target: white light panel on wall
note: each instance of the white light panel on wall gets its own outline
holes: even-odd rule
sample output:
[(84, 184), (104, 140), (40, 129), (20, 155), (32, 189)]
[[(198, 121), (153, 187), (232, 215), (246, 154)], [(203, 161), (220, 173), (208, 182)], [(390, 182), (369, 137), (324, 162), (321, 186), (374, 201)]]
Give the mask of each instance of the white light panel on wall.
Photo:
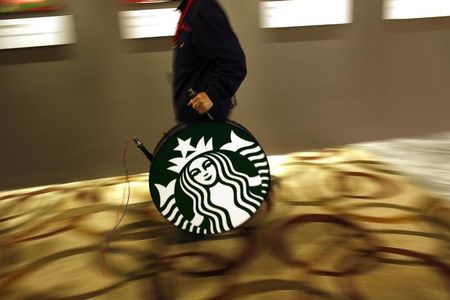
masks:
[(155, 9), (141, 10), (123, 11), (119, 13), (119, 17), (121, 29), (121, 36), (125, 39), (131, 39), (155, 37), (171, 36), (175, 34), (177, 24), (180, 14), (173, 8), (166, 8), (162, 9)]
[(383, 17), (385, 19), (407, 19), (424, 18), (437, 17), (450, 16), (450, 0), (384, 0)]
[(74, 43), (76, 40), (74, 30), (74, 23), (73, 16), (66, 15), (68, 16), (60, 16), (44, 17), (30, 18), (12, 19), (0, 20), (0, 49), (9, 49), (57, 45)]
[(286, 0), (284, 1), (266, 1), (260, 2), (260, 26), (263, 28), (273, 28), (322, 25), (341, 24), (352, 23), (353, 0)]

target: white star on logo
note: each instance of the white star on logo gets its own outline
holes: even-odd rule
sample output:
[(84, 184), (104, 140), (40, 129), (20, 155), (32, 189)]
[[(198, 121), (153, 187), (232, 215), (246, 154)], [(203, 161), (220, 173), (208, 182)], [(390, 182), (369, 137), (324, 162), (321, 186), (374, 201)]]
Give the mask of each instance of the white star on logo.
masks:
[(188, 152), (191, 152), (196, 150), (191, 144), (191, 138), (187, 139), (188, 140), (183, 140), (179, 138), (178, 139), (178, 146), (173, 150), (176, 151), (180, 151), (182, 155), (183, 158), (185, 158)]

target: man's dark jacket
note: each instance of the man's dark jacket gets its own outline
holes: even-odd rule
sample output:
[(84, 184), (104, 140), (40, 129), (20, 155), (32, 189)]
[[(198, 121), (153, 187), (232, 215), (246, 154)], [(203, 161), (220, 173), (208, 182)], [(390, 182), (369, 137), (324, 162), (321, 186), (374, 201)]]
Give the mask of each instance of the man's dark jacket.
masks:
[[(187, 105), (189, 101), (188, 89), (192, 88), (197, 92), (206, 92), (214, 104), (209, 113), (217, 120), (222, 120), (228, 117), (232, 108), (232, 98), (247, 74), (245, 56), (237, 37), (233, 31), (224, 12), (216, 0), (193, 0), (192, 6), (187, 12), (179, 35), (174, 54), (173, 99), (177, 122), (193, 122), (207, 119), (206, 114), (200, 115), (191, 107)], [(184, 0), (178, 8), (183, 12), (186, 8), (188, 0)]]

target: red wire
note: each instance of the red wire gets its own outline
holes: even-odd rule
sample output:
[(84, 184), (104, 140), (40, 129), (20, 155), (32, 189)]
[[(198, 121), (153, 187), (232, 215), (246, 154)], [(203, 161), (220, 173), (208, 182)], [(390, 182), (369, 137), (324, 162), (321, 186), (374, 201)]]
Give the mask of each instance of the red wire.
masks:
[[(128, 148), (129, 144), (132, 140), (131, 139), (127, 141), (122, 154), (122, 163), (125, 170), (125, 183), (122, 196), (122, 200), (121, 205), (123, 213), (120, 219), (118, 219), (119, 212), (119, 208), (116, 209), (116, 215), (115, 224), (113, 229), (107, 237), (102, 245), (101, 249), (102, 269), (102, 273), (104, 276), (106, 266), (105, 253), (105, 249), (109, 249), (109, 244), (113, 237), (116, 231), (124, 217), (127, 211), (131, 193), (128, 168), (126, 162)], [(124, 207), (125, 195), (127, 192), (127, 201)], [(105, 246), (106, 243), (106, 248)]]

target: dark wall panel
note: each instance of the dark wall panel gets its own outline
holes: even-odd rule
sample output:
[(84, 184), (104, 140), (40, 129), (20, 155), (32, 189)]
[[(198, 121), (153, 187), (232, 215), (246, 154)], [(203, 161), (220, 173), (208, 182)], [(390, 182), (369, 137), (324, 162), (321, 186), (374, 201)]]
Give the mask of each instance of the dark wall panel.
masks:
[[(449, 130), (450, 92), (450, 18), (440, 18), (421, 20), (381, 21), (381, 0), (355, 0), (354, 23), (346, 25), (277, 29), (259, 29), (258, 0), (233, 1), (223, 0), (223, 4), (247, 54), (249, 73), (238, 94), (239, 105), (232, 117), (251, 130), (269, 154), (274, 154), (403, 136), (409, 136)], [(123, 175), (121, 156), (126, 140), (138, 136), (152, 149), (163, 133), (174, 125), (171, 103), (171, 87), (168, 79), (172, 58), (170, 38), (162, 38), (124, 41), (119, 38), (117, 11), (125, 8), (116, 1), (104, 0), (94, 1), (68, 0), (67, 12), (75, 15), (78, 42), (74, 45), (28, 49), (0, 50), (0, 133), (2, 138), (0, 190), (108, 176)], [(131, 173), (147, 171), (148, 163), (132, 144), (127, 155)], [(176, 6), (172, 3), (160, 6)]]

